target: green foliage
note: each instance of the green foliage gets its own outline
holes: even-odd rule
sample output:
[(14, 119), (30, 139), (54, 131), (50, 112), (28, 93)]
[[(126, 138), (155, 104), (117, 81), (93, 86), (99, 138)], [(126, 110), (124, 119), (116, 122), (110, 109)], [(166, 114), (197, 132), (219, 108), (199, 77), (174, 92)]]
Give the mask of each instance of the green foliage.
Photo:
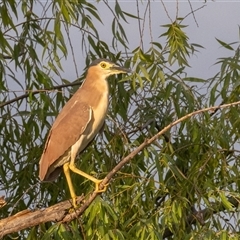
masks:
[(178, 65), (181, 66), (189, 66), (187, 59), (187, 57), (188, 57), (196, 51), (195, 47), (201, 47), (200, 45), (196, 44), (189, 44), (188, 39), (189, 41), (188, 35), (187, 37), (186, 33), (182, 30), (188, 26), (182, 25), (178, 22), (184, 20), (180, 18), (171, 24), (167, 24), (162, 26), (166, 28), (168, 28), (167, 32), (163, 33), (160, 37), (166, 36), (167, 43), (166, 48), (169, 49), (169, 55), (168, 60), (171, 65), (176, 61), (177, 61)]
[[(112, 15), (108, 41), (100, 34), (105, 24), (98, 11), (98, 3), (89, 3), (84, 0), (79, 1), (57, 0), (44, 3), (26, 0), (18, 2), (11, 0), (0, 2), (1, 27), (0, 32), (0, 143), (1, 148), (0, 163), (0, 195), (6, 195), (7, 205), (0, 209), (0, 217), (4, 218), (27, 208), (44, 207), (51, 206), (70, 197), (66, 181), (62, 175), (55, 183), (41, 183), (38, 179), (38, 164), (43, 148), (48, 130), (60, 110), (72, 93), (76, 91), (76, 86), (56, 88), (62, 84), (68, 85), (73, 79), (64, 75), (73, 73), (65, 66), (66, 62), (71, 62), (75, 69), (78, 84), (84, 79), (84, 73), (79, 75), (78, 64), (89, 65), (93, 59), (104, 57), (133, 69), (133, 74), (109, 79), (111, 93), (109, 111), (104, 131), (86, 151), (79, 157), (78, 168), (102, 179), (121, 159), (129, 154), (140, 144), (177, 119), (203, 107), (238, 101), (240, 89), (239, 80), (240, 61), (239, 42), (227, 43), (221, 40), (216, 41), (230, 53), (229, 57), (218, 59), (219, 71), (209, 80), (187, 75), (187, 66), (191, 65), (191, 58), (202, 46), (191, 42), (184, 30), (188, 27), (183, 25), (184, 19), (178, 17), (174, 22), (161, 26), (161, 38), (153, 39), (148, 46), (134, 42), (134, 49), (130, 48), (130, 40), (125, 26), (131, 21), (141, 23), (143, 16), (136, 16), (124, 10), (117, 0), (114, 6), (106, 4), (106, 8)], [(232, 107), (213, 112), (206, 112), (186, 120), (174, 127), (141, 152), (117, 173), (105, 192), (93, 202), (80, 218), (68, 224), (47, 223), (4, 237), (4, 239), (16, 238), (27, 239), (162, 239), (166, 237), (173, 239), (238, 239), (238, 224), (237, 207), (240, 199), (239, 150), (239, 138), (240, 132), (239, 107)], [(94, 189), (93, 184), (85, 179), (74, 175), (73, 180), (78, 195), (91, 193)], [(79, 43), (74, 45), (74, 31), (80, 32)], [(203, 86), (208, 87), (208, 93), (203, 95), (198, 90)], [(163, 39), (167, 41), (165, 46), (159, 41)], [(20, 92), (11, 90), (17, 88)], [(26, 91), (23, 97), (21, 91)], [(81, 55), (80, 62), (77, 55)]]

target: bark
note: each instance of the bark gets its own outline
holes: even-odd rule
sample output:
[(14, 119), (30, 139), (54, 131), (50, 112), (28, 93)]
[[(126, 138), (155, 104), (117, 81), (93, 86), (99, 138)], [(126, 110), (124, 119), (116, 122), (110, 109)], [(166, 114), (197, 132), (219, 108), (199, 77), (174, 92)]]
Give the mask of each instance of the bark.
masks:
[[(30, 227), (36, 226), (42, 223), (51, 222), (60, 222), (64, 219), (69, 215), (74, 215), (76, 219), (76, 213), (70, 213), (69, 209), (72, 207), (72, 201), (70, 200), (66, 200), (68, 201), (61, 202), (54, 205), (50, 207), (44, 209), (30, 210), (27, 209), (20, 212), (14, 215), (0, 220), (0, 238), (1, 238), (8, 234), (20, 231), (21, 230), (26, 229)], [(84, 198), (85, 197), (81, 196), (77, 198), (77, 203), (81, 202)]]

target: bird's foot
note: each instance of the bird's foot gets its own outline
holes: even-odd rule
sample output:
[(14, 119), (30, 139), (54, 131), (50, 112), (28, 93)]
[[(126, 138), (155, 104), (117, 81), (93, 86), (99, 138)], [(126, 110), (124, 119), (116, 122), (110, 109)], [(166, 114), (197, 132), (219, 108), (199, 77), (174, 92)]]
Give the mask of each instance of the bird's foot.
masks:
[(76, 212), (77, 208), (79, 207), (76, 200), (78, 200), (76, 198), (72, 198), (71, 205), (71, 206), (68, 210), (67, 212), (70, 214)]
[(75, 193), (73, 197), (72, 195), (72, 209), (75, 210), (78, 208), (79, 208), (80, 205), (85, 202), (84, 195), (83, 194), (80, 196), (75, 196)]
[(73, 197), (75, 198), (72, 198), (72, 204), (74, 209), (76, 209), (78, 205), (77, 204), (77, 197)]
[[(110, 184), (107, 184), (103, 185), (102, 182), (104, 180), (97, 180), (95, 183), (95, 192), (97, 193), (101, 193), (106, 191), (107, 190), (107, 186)], [(100, 190), (100, 186), (104, 188), (102, 188)]]

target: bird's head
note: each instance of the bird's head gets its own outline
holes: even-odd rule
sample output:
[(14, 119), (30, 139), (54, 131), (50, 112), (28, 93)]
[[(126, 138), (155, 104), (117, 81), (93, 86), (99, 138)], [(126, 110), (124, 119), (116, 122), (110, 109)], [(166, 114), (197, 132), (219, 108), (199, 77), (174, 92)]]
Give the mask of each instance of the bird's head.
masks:
[(106, 59), (98, 59), (94, 61), (93, 61), (89, 67), (89, 70), (87, 71), (94, 71), (95, 74), (98, 74), (105, 77), (106, 78), (111, 75), (123, 73), (130, 73), (131, 71), (131, 70), (120, 66)]

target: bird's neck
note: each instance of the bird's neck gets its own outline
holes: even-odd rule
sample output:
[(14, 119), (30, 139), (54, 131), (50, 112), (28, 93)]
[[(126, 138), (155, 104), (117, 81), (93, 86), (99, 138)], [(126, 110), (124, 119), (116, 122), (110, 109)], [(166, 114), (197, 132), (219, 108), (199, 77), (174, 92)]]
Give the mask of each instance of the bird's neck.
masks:
[[(96, 76), (96, 74), (95, 74), (93, 79), (92, 77), (88, 75), (88, 77), (82, 85), (81, 88), (81, 92), (80, 90), (83, 100), (85, 97), (83, 96), (87, 96), (88, 102), (94, 111), (99, 108), (101, 113), (100, 114), (105, 116), (107, 109), (108, 105), (109, 89), (107, 80), (101, 76)], [(100, 109), (99, 105), (101, 105)]]
[(81, 88), (85, 89), (87, 85), (87, 88), (91, 89), (92, 93), (96, 91), (92, 91), (94, 89), (101, 91), (103, 93), (107, 93), (108, 95), (109, 89), (108, 83), (106, 77), (99, 75), (97, 76), (95, 73), (94, 77), (89, 74), (88, 77), (83, 83), (81, 87)]

